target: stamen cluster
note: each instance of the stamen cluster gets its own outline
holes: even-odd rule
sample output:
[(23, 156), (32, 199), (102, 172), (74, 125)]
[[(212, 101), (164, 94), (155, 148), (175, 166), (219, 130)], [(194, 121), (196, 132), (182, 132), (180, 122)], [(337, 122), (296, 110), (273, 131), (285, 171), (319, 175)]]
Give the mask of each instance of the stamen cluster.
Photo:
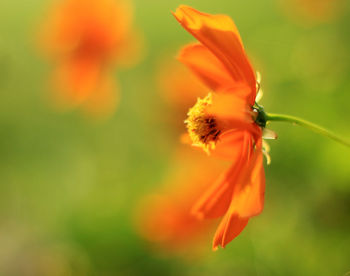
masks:
[(203, 150), (209, 153), (209, 151), (215, 148), (216, 141), (218, 140), (218, 137), (221, 132), (217, 125), (217, 122), (214, 116), (208, 114), (207, 109), (212, 103), (212, 95), (210, 92), (206, 97), (202, 99), (198, 98), (197, 102), (187, 113), (188, 117), (185, 121), (186, 126), (188, 130), (189, 135), (192, 141), (194, 146), (197, 146), (203, 148)]

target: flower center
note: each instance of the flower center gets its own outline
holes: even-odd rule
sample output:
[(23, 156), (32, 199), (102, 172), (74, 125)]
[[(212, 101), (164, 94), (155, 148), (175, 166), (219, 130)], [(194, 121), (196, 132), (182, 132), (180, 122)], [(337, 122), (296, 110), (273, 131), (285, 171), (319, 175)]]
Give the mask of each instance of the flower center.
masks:
[(212, 103), (212, 95), (210, 92), (206, 97), (202, 99), (198, 98), (196, 104), (191, 108), (187, 114), (188, 116), (185, 122), (188, 132), (194, 146), (202, 147), (208, 154), (210, 149), (214, 149), (219, 136), (221, 131), (218, 127), (217, 121), (214, 116), (207, 113), (206, 110)]

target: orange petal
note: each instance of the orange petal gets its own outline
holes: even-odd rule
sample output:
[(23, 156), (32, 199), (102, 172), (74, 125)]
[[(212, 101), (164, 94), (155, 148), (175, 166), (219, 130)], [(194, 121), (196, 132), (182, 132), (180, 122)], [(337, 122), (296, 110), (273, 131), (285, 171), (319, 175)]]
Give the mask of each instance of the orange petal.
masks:
[[(206, 111), (210, 114), (214, 115), (216, 117), (226, 120), (232, 121), (238, 124), (237, 128), (242, 125), (249, 124), (253, 123), (252, 114), (251, 108), (246, 104), (245, 100), (241, 99), (238, 95), (239, 91), (237, 89), (237, 93), (233, 94), (212, 94), (212, 100), (213, 104), (208, 107)], [(242, 87), (241, 91), (247, 91), (247, 89)]]
[(185, 46), (179, 53), (178, 60), (183, 63), (193, 71), (203, 82), (206, 85), (211, 89), (215, 91), (227, 89), (228, 87), (232, 87), (234, 83), (230, 75), (230, 74), (220, 61), (205, 47), (198, 43)]
[(263, 155), (261, 149), (258, 149), (254, 154), (246, 169), (246, 172), (236, 187), (238, 191), (234, 191), (233, 199), (232, 204), (230, 208), (233, 212), (237, 214), (242, 218), (252, 217), (261, 213), (263, 209), (264, 205), (265, 183), (265, 176), (263, 164)]
[(222, 220), (214, 236), (213, 243), (213, 250), (218, 250), (216, 249), (220, 246), (224, 248), (226, 245), (241, 233), (248, 223), (249, 219), (247, 218), (240, 218), (238, 215), (234, 214), (227, 214)]
[(236, 150), (242, 148), (242, 146), (244, 142), (244, 135), (243, 131), (239, 130), (230, 130), (225, 132), (219, 136), (219, 139), (215, 146), (215, 149), (210, 152), (210, 155), (214, 157), (219, 157), (217, 158), (228, 160), (232, 162), (232, 160), (236, 160), (238, 159), (240, 154), (242, 154), (240, 150)]
[(203, 195), (196, 203), (192, 209), (193, 214), (201, 218), (216, 218), (224, 215), (228, 208), (232, 199), (232, 195), (236, 184), (240, 176), (241, 171), (247, 161), (251, 137), (250, 133), (244, 132), (232, 133), (232, 136), (227, 138), (227, 140), (231, 139), (232, 156), (233, 163), (227, 172), (223, 173), (219, 178)]
[[(265, 178), (261, 151), (253, 153), (254, 155), (246, 168), (247, 176), (241, 177), (240, 181), (244, 181), (244, 189), (240, 190), (239, 195), (235, 190), (233, 194), (233, 200), (225, 216), (219, 226), (214, 237), (213, 246), (214, 251), (219, 246), (224, 247), (231, 241), (240, 234), (247, 224), (250, 217), (258, 214), (262, 211), (264, 202)], [(234, 189), (236, 190), (242, 185), (238, 182)]]
[(250, 91), (246, 96), (250, 104), (254, 104), (256, 93), (256, 79), (254, 71), (247, 57), (238, 31), (233, 21), (228, 16), (222, 15), (213, 15), (202, 13), (188, 6), (181, 5), (174, 14), (175, 17), (186, 30), (190, 33), (219, 59), (227, 69), (235, 83), (246, 83), (250, 87)]
[(201, 219), (204, 218), (216, 218), (224, 215), (228, 208), (231, 200), (234, 187), (231, 184), (230, 180), (236, 172), (236, 168), (232, 166), (228, 171), (221, 175), (217, 181), (212, 185), (210, 189), (206, 191), (206, 192), (194, 206), (192, 210), (192, 214)]

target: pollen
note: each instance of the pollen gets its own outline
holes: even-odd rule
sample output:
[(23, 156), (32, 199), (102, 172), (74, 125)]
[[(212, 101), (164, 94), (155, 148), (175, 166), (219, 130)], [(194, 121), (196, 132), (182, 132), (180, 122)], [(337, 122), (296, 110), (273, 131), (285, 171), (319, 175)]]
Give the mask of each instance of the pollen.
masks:
[(209, 154), (210, 150), (214, 149), (219, 136), (221, 132), (218, 128), (217, 123), (215, 117), (207, 113), (207, 109), (212, 103), (212, 94), (210, 93), (204, 98), (198, 98), (196, 104), (191, 108), (187, 114), (188, 116), (185, 122), (189, 135), (192, 141), (192, 145), (203, 148), (203, 150)]

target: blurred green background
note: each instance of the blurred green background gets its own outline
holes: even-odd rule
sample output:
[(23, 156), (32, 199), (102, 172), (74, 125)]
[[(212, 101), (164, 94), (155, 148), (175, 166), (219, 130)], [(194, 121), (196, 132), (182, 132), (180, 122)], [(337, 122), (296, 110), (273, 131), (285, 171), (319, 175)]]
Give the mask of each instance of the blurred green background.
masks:
[(301, 128), (277, 123), (270, 126), (279, 134), (279, 140), (270, 142), (272, 163), (266, 170), (266, 205), (263, 213), (251, 221), (243, 233), (224, 250), (211, 252), (211, 240), (207, 240), (207, 252), (199, 257), (161, 254), (136, 234), (132, 220), (135, 205), (142, 196), (157, 189), (169, 170), (171, 157), (178, 143), (178, 138), (161, 118), (167, 110), (159, 94), (154, 75), (161, 55), (168, 52), (175, 54), (182, 45), (193, 40), (179, 25), (170, 13), (180, 4), (188, 4), (204, 12), (228, 14), (234, 19), (240, 31), (247, 50), (256, 68), (262, 75), (262, 85), (265, 93), (262, 102), (267, 111), (297, 115), (329, 128), (350, 138), (349, 120), (350, 88), (350, 6), (348, 1), (332, 19), (319, 22), (298, 15), (291, 1), (265, 0), (219, 0), (213, 1), (135, 0), (135, 26), (143, 31), (147, 47), (147, 54), (141, 63), (131, 69), (114, 72), (121, 85), (121, 104), (112, 118), (99, 122), (91, 122), (76, 111), (61, 114), (54, 111), (45, 99), (49, 93), (46, 84), (52, 66), (41, 57), (36, 48), (36, 31), (51, 1), (37, 0), (16, 1), (0, 0), (0, 272), (0, 276), (83, 275), (249, 275), (345, 275), (350, 269), (350, 150)]

